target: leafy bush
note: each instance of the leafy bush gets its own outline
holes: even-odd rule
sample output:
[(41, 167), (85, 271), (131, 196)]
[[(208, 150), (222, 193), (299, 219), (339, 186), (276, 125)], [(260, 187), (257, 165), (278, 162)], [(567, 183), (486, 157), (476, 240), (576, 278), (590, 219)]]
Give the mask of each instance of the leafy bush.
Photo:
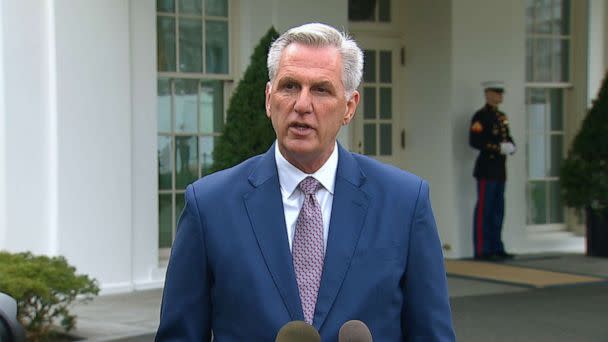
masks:
[(223, 133), (215, 147), (213, 153), (214, 163), (210, 171), (216, 171), (231, 167), (243, 161), (248, 158), (266, 151), (274, 141), (275, 134), (270, 121), (266, 116), (265, 105), (265, 87), (268, 80), (268, 71), (266, 63), (266, 58), (272, 41), (279, 36), (278, 32), (271, 27), (256, 47), (251, 57), (250, 64), (234, 92), (230, 100), (227, 112), (227, 120)]
[(28, 252), (13, 254), (0, 251), (0, 291), (8, 294), (16, 299), (18, 304), (18, 319), (26, 329), (28, 341), (46, 341), (53, 332), (52, 327), (58, 324), (68, 333), (75, 325), (75, 316), (69, 313), (69, 305), (78, 297), (85, 301), (89, 301), (99, 293), (97, 282), (85, 275), (75, 275), (75, 268), (69, 265), (64, 257), (35, 256)]
[(580, 130), (577, 134), (567, 157), (561, 167), (560, 179), (563, 199), (566, 205), (574, 208), (591, 210), (599, 214), (608, 212), (608, 72), (604, 79), (597, 98), (595, 99), (591, 108), (584, 119)]

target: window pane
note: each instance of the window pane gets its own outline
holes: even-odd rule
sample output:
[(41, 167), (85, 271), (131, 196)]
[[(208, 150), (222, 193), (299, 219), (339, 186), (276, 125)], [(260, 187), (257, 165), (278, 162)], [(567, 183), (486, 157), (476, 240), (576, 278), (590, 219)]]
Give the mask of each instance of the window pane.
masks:
[(390, 12), (390, 0), (379, 0), (379, 21), (384, 22), (389, 22), (391, 21)]
[(376, 124), (364, 124), (364, 154), (367, 155), (376, 155)]
[(206, 21), (206, 32), (205, 36), (206, 40), (206, 70), (208, 73), (227, 74), (229, 61), (228, 56), (228, 29), (227, 22), (223, 21)]
[(528, 89), (528, 103), (526, 108), (528, 119), (528, 128), (529, 132), (538, 134), (539, 133), (544, 133), (546, 128), (545, 122), (545, 118), (547, 110), (548, 110), (547, 105), (546, 93), (545, 89)]
[(526, 33), (533, 33), (534, 29), (534, 2), (530, 0), (528, 0), (526, 4)]
[(160, 194), (159, 197), (159, 248), (167, 248), (171, 247), (172, 241), (172, 194)]
[(374, 16), (375, 6), (376, 0), (349, 0), (348, 5), (348, 16), (350, 21), (374, 21)]
[(157, 98), (157, 114), (158, 132), (171, 132), (171, 115), (172, 111), (171, 100), (171, 90), (170, 83), (169, 79), (160, 78), (162, 79), (158, 79)]
[(167, 136), (157, 136), (157, 145), (159, 176), (158, 174), (159, 190), (168, 190), (172, 189), (172, 172), (173, 168), (172, 161), (172, 155), (173, 151), (171, 143), (171, 137)]
[(381, 124), (380, 127), (380, 155), (388, 156), (392, 155), (392, 124)]
[(218, 16), (227, 17), (228, 15), (228, 7), (227, 0), (207, 0), (206, 3), (206, 14), (212, 16)]
[(196, 136), (175, 136), (176, 146), (175, 167), (176, 179), (176, 190), (183, 190), (189, 184), (198, 179), (198, 153), (197, 149), (198, 143)]
[(363, 82), (376, 82), (376, 54), (374, 50), (364, 50), (364, 59)]
[(392, 74), (392, 55), (391, 51), (380, 51), (380, 82), (389, 83), (391, 82)]
[(180, 13), (189, 14), (201, 15), (202, 13), (202, 0), (179, 0), (179, 9)]
[(546, 175), (545, 156), (546, 154), (545, 137), (544, 135), (534, 135), (529, 138), (528, 151), (528, 172), (529, 178), (535, 179), (544, 178)]
[(534, 0), (535, 25), (535, 33), (551, 33), (552, 14), (551, 11), (551, 0)]
[(540, 38), (535, 40), (533, 46), (534, 46), (533, 57), (533, 81), (544, 82), (551, 81), (552, 59), (552, 39), (546, 39)]
[(553, 68), (553, 76), (552, 80), (559, 82), (565, 82), (569, 81), (569, 41), (564, 39), (554, 39), (553, 42), (554, 51)]
[(380, 118), (385, 119), (391, 119), (392, 117), (392, 88), (386, 88), (382, 87), (384, 88), (380, 88)]
[(566, 35), (570, 34), (570, 6), (571, 1), (569, 0), (562, 0), (561, 13), (560, 30), (556, 31), (562, 33), (560, 34)]
[(559, 171), (563, 157), (563, 137), (560, 133), (559, 135), (550, 135), (550, 159), (548, 162), (549, 165), (548, 176), (555, 177), (559, 177)]
[(176, 60), (175, 37), (175, 20), (172, 18), (159, 16), (157, 19), (157, 63), (158, 71), (175, 71)]
[(158, 0), (156, 1), (157, 7), (157, 11), (160, 12), (174, 12), (174, 1), (172, 0)]
[(552, 131), (563, 131), (563, 107), (564, 109), (563, 102), (563, 89), (549, 89), (550, 94), (551, 108), (549, 118), (550, 122), (549, 126)]
[(176, 109), (175, 120), (175, 132), (188, 133), (196, 133), (198, 128), (197, 121), (197, 115), (198, 111), (197, 106), (198, 84), (198, 80), (188, 79), (179, 79), (175, 81), (175, 105)]
[(218, 137), (214, 136), (203, 136), (199, 138), (199, 152), (200, 150), (199, 160), (201, 164), (201, 170), (202, 176), (207, 175), (213, 163), (213, 152), (215, 144), (217, 143)]
[(180, 67), (180, 71), (185, 72), (202, 72), (202, 23), (200, 20), (192, 19), (180, 19), (179, 24), (179, 35)]
[(376, 119), (376, 88), (372, 87), (364, 87), (363, 93), (364, 111), (364, 119)]
[(182, 213), (185, 206), (185, 195), (183, 192), (179, 192), (175, 194), (175, 212), (176, 230), (178, 226), (179, 218), (180, 218)]
[(547, 223), (547, 214), (546, 209), (547, 205), (546, 200), (547, 195), (546, 182), (544, 181), (530, 181), (529, 184), (529, 215), (528, 219), (529, 223), (534, 224), (543, 224)]
[(549, 223), (564, 223), (564, 211), (563, 206), (561, 201), (560, 190), (560, 185), (559, 181), (548, 181), (549, 191), (549, 210), (550, 214)]
[(223, 85), (221, 81), (205, 81), (201, 83), (199, 113), (199, 132), (204, 133), (222, 132), (224, 123), (223, 110)]

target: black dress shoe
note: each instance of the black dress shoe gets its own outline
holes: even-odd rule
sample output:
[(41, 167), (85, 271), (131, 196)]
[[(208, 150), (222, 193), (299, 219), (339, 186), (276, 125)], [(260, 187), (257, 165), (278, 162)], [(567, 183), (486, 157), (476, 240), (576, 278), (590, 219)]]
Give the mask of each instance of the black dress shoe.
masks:
[(496, 252), (495, 256), (502, 259), (512, 259), (516, 256), (513, 254), (511, 254), (504, 251), (501, 252), (497, 253)]

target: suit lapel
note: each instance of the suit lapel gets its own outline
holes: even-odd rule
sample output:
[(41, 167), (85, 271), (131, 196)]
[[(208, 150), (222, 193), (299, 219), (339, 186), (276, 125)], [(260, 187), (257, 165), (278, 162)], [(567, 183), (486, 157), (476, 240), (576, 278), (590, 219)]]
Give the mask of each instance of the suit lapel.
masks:
[(250, 183), (254, 186), (253, 190), (244, 196), (245, 205), (259, 246), (269, 271), (290, 315), (292, 320), (304, 320), (303, 316), (295, 274), (285, 226), (284, 212), (274, 153), (274, 144), (262, 157), (260, 162), (251, 174), (249, 178)]
[(348, 270), (363, 227), (369, 203), (369, 197), (359, 188), (365, 180), (365, 176), (360, 169), (358, 164), (350, 153), (338, 145), (339, 155), (329, 232), (323, 271), (313, 322), (314, 326), (320, 330), (333, 304)]

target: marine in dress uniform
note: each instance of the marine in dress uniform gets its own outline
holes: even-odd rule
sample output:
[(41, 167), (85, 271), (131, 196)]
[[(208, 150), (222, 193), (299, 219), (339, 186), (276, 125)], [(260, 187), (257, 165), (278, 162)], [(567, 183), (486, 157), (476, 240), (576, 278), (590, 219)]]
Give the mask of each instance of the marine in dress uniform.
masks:
[(473, 233), (474, 253), (475, 259), (500, 259), (511, 258), (512, 254), (507, 253), (502, 242), (501, 236), (504, 213), (504, 195), (506, 176), (506, 157), (515, 153), (516, 147), (510, 133), (508, 120), (506, 114), (497, 109), (502, 100), (504, 91), (504, 83), (499, 81), (489, 81), (483, 83), (486, 100), (486, 105), (475, 113), (471, 121), (469, 135), (469, 144), (480, 152), (476, 160), (473, 174), (477, 181), (477, 200), (473, 220)]

